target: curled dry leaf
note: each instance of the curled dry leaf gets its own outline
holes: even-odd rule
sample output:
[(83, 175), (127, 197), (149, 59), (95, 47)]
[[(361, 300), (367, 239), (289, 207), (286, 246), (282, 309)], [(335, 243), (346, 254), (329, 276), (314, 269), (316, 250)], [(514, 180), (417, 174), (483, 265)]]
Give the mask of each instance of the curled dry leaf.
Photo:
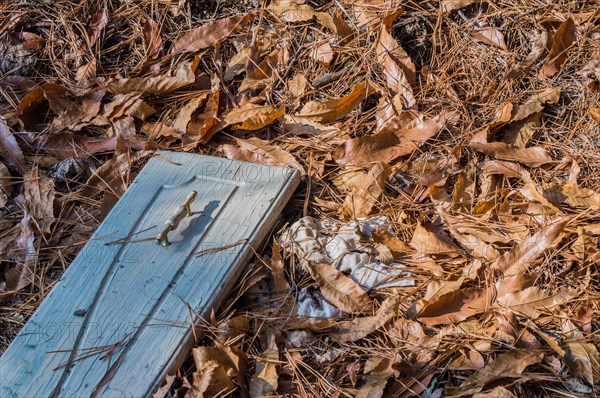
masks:
[(332, 17), (327, 13), (315, 11), (310, 5), (305, 4), (301, 1), (295, 0), (277, 0), (270, 3), (268, 10), (286, 22), (294, 23), (295, 22), (305, 22), (316, 18), (319, 23), (333, 32), (337, 34), (337, 29)]
[(170, 51), (173, 54), (185, 52), (196, 52), (202, 49), (210, 47), (241, 28), (253, 19), (255, 15), (254, 11), (244, 15), (236, 15), (231, 17), (218, 20), (194, 29), (175, 41)]
[(312, 58), (324, 66), (329, 66), (333, 59), (334, 54), (330, 44), (326, 42), (315, 48), (310, 52), (311, 59)]
[(197, 94), (184, 105), (180, 110), (172, 125), (173, 128), (182, 134), (185, 134), (187, 130), (187, 126), (192, 117), (193, 113), (202, 106), (210, 93), (210, 91), (204, 91)]
[(7, 126), (6, 119), (0, 114), (0, 153), (4, 159), (22, 175), (26, 175), (26, 164), (24, 155), (16, 139)]
[(533, 43), (531, 52), (527, 56), (523, 61), (512, 68), (507, 74), (506, 79), (514, 79), (518, 77), (527, 75), (533, 67), (544, 55), (547, 51), (548, 44), (549, 40), (549, 36), (548, 31), (545, 29), (539, 33), (537, 38), (535, 42)]
[(145, 54), (146, 58), (140, 72), (142, 75), (148, 72), (155, 74), (159, 73), (161, 60), (164, 54), (163, 45), (163, 41), (161, 37), (159, 25), (151, 18), (147, 18), (144, 24), (143, 31)]
[(382, 304), (374, 316), (358, 317), (350, 321), (340, 322), (330, 333), (331, 337), (337, 340), (347, 342), (353, 342), (363, 338), (381, 328), (388, 322), (398, 315), (399, 310), (399, 306), (402, 301), (401, 296), (389, 296)]
[(467, 379), (463, 383), (460, 387), (452, 388), (447, 388), (446, 392), (448, 397), (455, 397), (470, 396), (479, 392), (488, 384), (494, 381), (506, 378), (511, 378), (520, 377), (524, 370), (529, 366), (539, 363), (544, 357), (543, 353), (520, 350), (512, 350), (499, 355), (491, 362)]
[(164, 94), (195, 83), (195, 73), (199, 60), (196, 59), (191, 62), (184, 62), (177, 67), (173, 76), (164, 75), (147, 77), (139, 77), (120, 79), (116, 79), (108, 84), (108, 91), (114, 94), (125, 94), (135, 92), (146, 94)]
[(318, 122), (325, 123), (332, 122), (350, 113), (361, 101), (367, 97), (371, 90), (367, 84), (357, 84), (348, 95), (338, 99), (323, 102), (315, 101), (311, 101), (305, 104), (298, 115), (299, 116)]
[(354, 281), (340, 272), (334, 267), (330, 265), (317, 263), (309, 261), (305, 263), (308, 270), (313, 278), (320, 287), (323, 295), (326, 299), (342, 311), (349, 313), (355, 313), (359, 314), (364, 312), (371, 307), (371, 300), (365, 291)]
[(548, 154), (544, 148), (538, 147), (520, 148), (516, 146), (499, 142), (495, 142), (491, 143), (471, 143), (470, 147), (477, 151), (498, 159), (518, 162), (531, 167), (536, 167), (553, 162), (552, 158)]
[[(392, 96), (398, 95), (401, 106), (396, 107), (398, 111), (405, 109), (416, 107), (416, 103), (410, 83), (415, 81), (415, 67), (407, 54), (397, 41), (395, 40), (384, 25), (382, 25), (379, 40), (376, 47), (377, 57), (384, 69), (385, 74), (388, 87), (390, 89)], [(394, 103), (398, 102), (394, 99)]]
[(89, 22), (86, 36), (81, 48), (80, 53), (81, 54), (85, 53), (87, 50), (92, 49), (99, 37), (102, 31), (106, 26), (108, 22), (108, 16), (107, 9), (103, 8), (94, 14), (94, 15)]
[(271, 397), (276, 393), (278, 385), (277, 363), (279, 362), (279, 351), (272, 331), (268, 336), (268, 346), (262, 353), (258, 359), (256, 365), (255, 373), (250, 380), (250, 397), (254, 398)]
[(348, 185), (350, 192), (343, 203), (342, 212), (345, 218), (352, 218), (365, 217), (369, 215), (374, 207), (379, 201), (385, 189), (386, 182), (391, 172), (390, 166), (385, 163), (379, 162), (372, 167), (368, 174), (351, 180)]
[(334, 159), (338, 164), (363, 165), (367, 163), (380, 162), (384, 162), (388, 163), (400, 156), (409, 154), (419, 148), (424, 142), (438, 133), (450, 118), (454, 114), (445, 112), (432, 119), (424, 120), (418, 118), (399, 131), (388, 130), (386, 129), (372, 136), (365, 136), (348, 140), (334, 152)]
[(477, 41), (497, 47), (504, 50), (508, 50), (505, 42), (503, 33), (497, 28), (486, 24), (481, 24), (477, 23), (475, 28), (471, 32), (471, 34)]
[(444, 12), (449, 12), (463, 8), (473, 4), (481, 3), (483, 1), (481, 0), (443, 0), (442, 3), (442, 8)]
[(502, 272), (505, 276), (512, 275), (516, 275), (525, 271), (529, 265), (543, 254), (548, 249), (554, 246), (558, 238), (570, 220), (566, 218), (557, 221), (546, 226), (539, 231), (522, 242), (500, 257), (492, 264), (492, 268)]
[(51, 224), (55, 221), (53, 208), (55, 196), (54, 183), (53, 179), (38, 176), (37, 169), (34, 169), (27, 177), (24, 183), (23, 192), (25, 199), (26, 206), (29, 212), (42, 233), (47, 234), (51, 233)]
[(34, 246), (34, 232), (32, 228), (29, 213), (25, 209), (23, 218), (19, 224), (20, 231), (15, 243), (16, 252), (14, 257), (16, 263), (15, 267), (8, 269), (5, 274), (6, 280), (6, 286), (7, 292), (0, 291), (0, 300), (3, 296), (13, 294), (32, 283), (34, 279), (33, 269), (37, 261), (38, 256)]
[(590, 386), (597, 386), (600, 381), (600, 354), (597, 347), (593, 344), (589, 343), (571, 342), (564, 344), (565, 352), (564, 361), (572, 374), (585, 380)]
[(561, 204), (565, 203), (574, 208), (578, 208), (600, 210), (600, 194), (590, 189), (585, 188), (573, 183), (567, 183), (561, 185), (557, 184), (545, 189), (542, 194), (549, 202), (556, 204)]
[(421, 224), (417, 224), (417, 226), (410, 241), (409, 246), (416, 250), (418, 253), (426, 255), (435, 254), (452, 254), (457, 252), (457, 248), (444, 240), (435, 233), (424, 228)]
[(252, 137), (247, 140), (236, 138), (239, 147), (227, 144), (222, 146), (223, 152), (229, 159), (247, 161), (257, 163), (268, 164), (278, 166), (292, 167), (304, 173), (304, 169), (296, 160), (293, 155), (280, 148), (274, 146), (265, 141), (255, 137)]
[(286, 109), (282, 108), (277, 108), (271, 105), (258, 105), (251, 103), (247, 103), (241, 107), (236, 108), (225, 115), (224, 120), (228, 125), (234, 125), (234, 129), (251, 130), (258, 130), (271, 124), (276, 120), (284, 115)]
[(549, 58), (540, 70), (540, 76), (548, 78), (553, 76), (560, 71), (561, 68), (567, 58), (567, 51), (571, 46), (575, 40), (576, 36), (576, 26), (574, 20), (570, 17), (560, 24), (554, 35), (552, 48), (550, 50)]
[(92, 84), (92, 80), (96, 77), (97, 62), (95, 56), (91, 61), (79, 67), (76, 73), (75, 79), (81, 87), (88, 87)]

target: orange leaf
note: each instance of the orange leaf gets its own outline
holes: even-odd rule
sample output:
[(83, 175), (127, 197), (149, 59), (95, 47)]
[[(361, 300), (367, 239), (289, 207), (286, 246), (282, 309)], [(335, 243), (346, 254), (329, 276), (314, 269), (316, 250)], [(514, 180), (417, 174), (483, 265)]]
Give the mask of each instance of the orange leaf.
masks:
[(570, 17), (561, 24), (554, 35), (553, 44), (548, 59), (541, 69), (540, 74), (541, 77), (552, 77), (560, 70), (567, 58), (567, 51), (571, 46), (575, 40), (576, 36), (576, 25), (572, 18)]

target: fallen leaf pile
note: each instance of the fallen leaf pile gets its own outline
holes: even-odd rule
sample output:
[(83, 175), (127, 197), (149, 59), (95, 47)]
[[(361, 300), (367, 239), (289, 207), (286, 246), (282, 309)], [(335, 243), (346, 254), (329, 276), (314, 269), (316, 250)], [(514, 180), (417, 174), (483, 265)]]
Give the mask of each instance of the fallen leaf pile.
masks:
[(6, 347), (156, 149), (195, 152), (298, 169), (303, 179), (268, 246), (261, 250), (228, 300), (200, 325), (204, 332), (189, 362), (156, 392), (155, 397), (274, 396), (327, 397), (594, 396), (600, 383), (600, 265), (600, 18), (598, 0), (556, 2), (455, 0), (404, 2), (394, 0), (336, 1), (283, 0), (229, 1), (28, 2), (20, 1), (0, 3), (0, 353)]

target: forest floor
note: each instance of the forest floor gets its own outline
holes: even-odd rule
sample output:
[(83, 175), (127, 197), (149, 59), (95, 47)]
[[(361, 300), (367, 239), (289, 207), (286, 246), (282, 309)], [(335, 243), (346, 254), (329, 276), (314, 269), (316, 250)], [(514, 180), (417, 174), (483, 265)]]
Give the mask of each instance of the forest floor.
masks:
[(182, 370), (165, 381), (155, 397), (274, 396), (325, 397), (592, 397), (599, 393), (600, 371), (600, 1), (501, 0), (346, 1), (274, 0), (205, 1), (195, 0), (65, 1), (0, 0), (0, 353), (4, 351), (156, 148), (298, 168), (303, 180), (266, 247), (259, 252), (226, 303), (201, 325), (205, 333)]

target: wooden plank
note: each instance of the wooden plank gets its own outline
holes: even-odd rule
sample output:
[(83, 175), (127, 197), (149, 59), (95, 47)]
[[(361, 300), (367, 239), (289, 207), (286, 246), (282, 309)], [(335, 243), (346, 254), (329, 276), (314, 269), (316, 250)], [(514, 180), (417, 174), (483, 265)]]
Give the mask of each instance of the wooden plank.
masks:
[[(253, 253), (250, 246), (255, 247), (263, 240), (299, 182), (296, 170), (185, 153), (159, 152), (159, 156), (150, 160), (0, 359), (0, 397), (81, 397), (85, 396), (112, 397), (120, 396), (139, 397), (151, 395), (166, 374), (181, 364), (193, 342), (189, 305), (199, 316), (206, 317), (227, 295), (230, 288)], [(190, 207), (194, 214), (183, 219), (177, 229), (169, 234), (171, 246), (163, 247), (154, 240), (124, 244), (108, 244), (135, 234), (131, 240), (155, 237), (176, 208), (184, 202), (193, 189), (199, 194)], [(209, 250), (241, 242), (225, 250)]]

